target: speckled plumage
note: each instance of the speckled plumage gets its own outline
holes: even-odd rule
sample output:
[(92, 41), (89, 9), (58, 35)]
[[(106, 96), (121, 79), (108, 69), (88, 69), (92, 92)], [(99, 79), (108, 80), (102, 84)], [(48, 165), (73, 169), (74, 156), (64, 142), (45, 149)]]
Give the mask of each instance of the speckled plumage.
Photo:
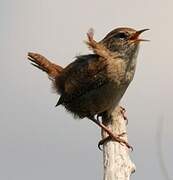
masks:
[(97, 43), (93, 38), (93, 33), (91, 32), (88, 33), (88, 42), (86, 42), (90, 49), (93, 50), (94, 54), (92, 54), (77, 56), (75, 61), (68, 65), (67, 67), (63, 68), (58, 65), (52, 63), (46, 59), (42, 56), (34, 53), (29, 53), (29, 59), (33, 62), (35, 66), (47, 72), (49, 76), (53, 81), (54, 87), (60, 96), (57, 105), (63, 105), (67, 110), (71, 112), (77, 117), (82, 118), (86, 117), (90, 118), (96, 115), (105, 112), (111, 113), (112, 109), (118, 104), (126, 90), (129, 84), (132, 80), (135, 72), (136, 62), (140, 39), (138, 39), (139, 34), (146, 30), (139, 31), (129, 28), (117, 28), (106, 35), (101, 41)]
[[(111, 39), (108, 34), (100, 43), (100, 45), (104, 45), (109, 51), (112, 56), (111, 58), (97, 55), (98, 54), (93, 54), (78, 56), (76, 60), (69, 65), (63, 70), (61, 75), (56, 77), (55, 84), (56, 88), (61, 95), (61, 96), (57, 104), (58, 105), (62, 104), (65, 108), (71, 112), (76, 116), (80, 118), (88, 117), (88, 118), (92, 117), (97, 114), (105, 112), (111, 112), (114, 108), (119, 102), (127, 88), (129, 84), (133, 78), (135, 70), (137, 52), (139, 43), (133, 44), (132, 43), (132, 47), (127, 47), (132, 54), (130, 58), (125, 56), (127, 55), (118, 51), (114, 51), (110, 48), (117, 44), (113, 41), (117, 41), (111, 37), (115, 34), (126, 29), (121, 29), (113, 31), (113, 33), (110, 33)], [(137, 32), (132, 29), (127, 29), (127, 33), (132, 33)], [(118, 42), (119, 48), (122, 42)]]
[[(102, 119), (103, 121), (107, 119), (112, 112), (119, 103), (134, 76), (136, 66), (136, 62), (139, 46), (139, 42), (144, 40), (138, 38), (141, 33), (148, 29), (144, 29), (139, 31), (129, 28), (117, 28), (109, 33), (100, 42), (96, 42), (93, 38), (93, 31), (87, 32), (88, 40), (86, 43), (93, 52), (94, 54), (83, 55), (76, 57), (76, 60), (64, 68), (51, 62), (41, 55), (34, 53), (28, 53), (28, 58), (34, 66), (46, 72), (52, 81), (55, 89), (58, 94), (60, 94), (60, 97), (56, 106), (62, 105), (76, 117), (81, 118), (87, 117), (94, 122), (108, 133), (110, 137), (119, 142), (123, 143), (130, 148), (129, 144), (123, 140), (118, 136), (116, 136), (103, 124), (99, 120), (95, 118), (95, 115), (104, 117)], [(99, 144), (99, 146), (104, 143), (104, 139)]]

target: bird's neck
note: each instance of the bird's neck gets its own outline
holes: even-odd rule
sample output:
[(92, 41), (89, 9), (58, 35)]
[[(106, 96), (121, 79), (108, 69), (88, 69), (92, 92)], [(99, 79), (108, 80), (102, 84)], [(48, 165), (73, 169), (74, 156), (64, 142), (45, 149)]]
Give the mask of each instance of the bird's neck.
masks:
[(132, 55), (127, 57), (127, 56), (125, 57), (129, 59), (127, 59), (126, 70), (126, 78), (128, 81), (132, 81), (132, 79), (133, 79), (136, 68), (137, 61), (137, 57), (139, 49), (139, 46), (137, 46), (137, 47), (133, 53), (130, 54)]

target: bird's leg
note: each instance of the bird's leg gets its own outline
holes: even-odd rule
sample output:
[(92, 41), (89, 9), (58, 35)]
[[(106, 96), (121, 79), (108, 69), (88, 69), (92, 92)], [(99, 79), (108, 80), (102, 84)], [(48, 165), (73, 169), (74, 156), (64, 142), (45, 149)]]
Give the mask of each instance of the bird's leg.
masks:
[[(105, 131), (107, 132), (110, 137), (110, 139), (118, 142), (121, 144), (125, 144), (128, 148), (132, 148), (127, 142), (119, 137), (119, 135), (116, 135), (111, 132), (104, 124), (94, 117), (92, 117), (88, 118), (91, 120)], [(100, 142), (99, 143), (100, 145)]]
[(126, 109), (121, 106), (120, 107), (120, 111), (123, 117), (126, 122), (126, 126), (128, 123), (128, 119), (126, 115), (125, 116), (126, 110)]

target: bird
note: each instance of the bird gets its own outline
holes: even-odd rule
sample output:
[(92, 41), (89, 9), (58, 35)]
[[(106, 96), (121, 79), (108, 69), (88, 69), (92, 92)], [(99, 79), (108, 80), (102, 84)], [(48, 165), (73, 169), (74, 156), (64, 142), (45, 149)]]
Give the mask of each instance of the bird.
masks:
[[(149, 29), (136, 30), (128, 27), (118, 27), (107, 34), (103, 39), (98, 42), (94, 40), (94, 33), (93, 29), (90, 29), (87, 34), (88, 39), (86, 43), (93, 53), (76, 56), (75, 60), (64, 68), (59, 65), (55, 64), (40, 54), (31, 52), (28, 53), (28, 59), (30, 60), (31, 64), (47, 73), (49, 78), (52, 80), (54, 89), (60, 96), (57, 102), (56, 106), (63, 105), (66, 110), (74, 115), (74, 117), (80, 119), (87, 118), (95, 123), (108, 133), (109, 138), (127, 146), (128, 148), (132, 148), (125, 140), (121, 139), (121, 136), (115, 135), (105, 126), (103, 122), (111, 118), (111, 114), (122, 98), (134, 76), (136, 67), (138, 51), (139, 51), (140, 42), (148, 40), (144, 39), (140, 39), (140, 35)], [(103, 144), (105, 141), (101, 139), (99, 146)], [(98, 119), (102, 116), (102, 122)]]

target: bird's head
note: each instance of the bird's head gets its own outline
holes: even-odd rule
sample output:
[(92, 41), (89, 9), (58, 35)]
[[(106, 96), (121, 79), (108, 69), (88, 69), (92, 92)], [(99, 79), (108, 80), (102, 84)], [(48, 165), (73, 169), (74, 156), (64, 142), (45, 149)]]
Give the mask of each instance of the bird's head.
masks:
[(123, 28), (118, 28), (112, 31), (106, 35), (104, 39), (99, 42), (105, 45), (111, 52), (115, 52), (120, 54), (122, 56), (127, 58), (131, 58), (138, 50), (139, 44), (141, 41), (149, 41), (144, 39), (139, 38), (140, 34), (150, 29), (143, 29), (138, 31), (131, 28), (121, 27)]

